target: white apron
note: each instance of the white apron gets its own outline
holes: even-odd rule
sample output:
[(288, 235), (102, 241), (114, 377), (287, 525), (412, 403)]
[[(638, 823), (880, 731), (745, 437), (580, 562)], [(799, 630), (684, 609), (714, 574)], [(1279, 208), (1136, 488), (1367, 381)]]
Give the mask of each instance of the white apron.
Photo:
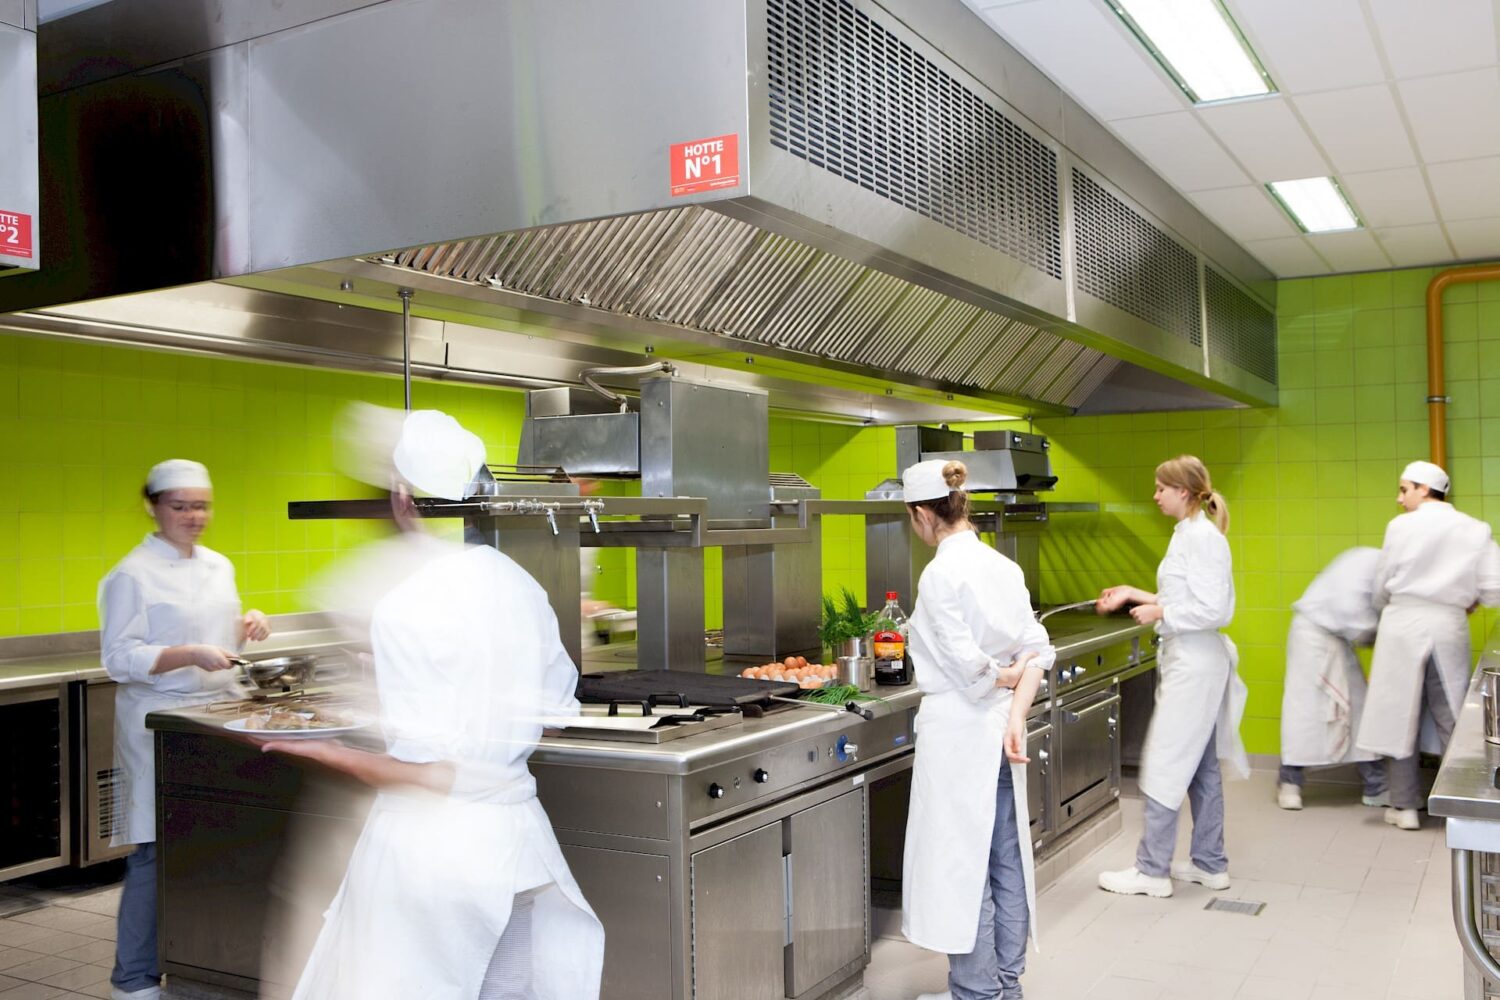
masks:
[[(547, 886), (535, 898), (533, 914), (533, 996), (538, 1000), (586, 1000), (599, 995), (605, 934), (570, 873), (530, 781), (482, 802), (410, 792), (382, 792), (376, 799), (292, 1000), (475, 1000), (493, 954), (509, 919), (514, 895), (539, 883)], [(536, 853), (523, 860), (523, 845)]]
[[(902, 933), (919, 947), (952, 955), (971, 953), (975, 944), (983, 895), (988, 889), (989, 854), (993, 835), (996, 786), (1004, 753), (1003, 744), (1012, 692), (1002, 689), (999, 696), (976, 704), (957, 692), (925, 695), (915, 719), (916, 749), (904, 856)], [(1033, 854), (1030, 838), (1025, 765), (1012, 764), (1016, 813), (1032, 941), (1036, 942), (1036, 910)]]
[(1430, 659), (1436, 664), (1452, 716), (1457, 719), (1473, 666), (1465, 608), (1396, 595), (1382, 612), (1372, 662), (1368, 692), (1356, 742), (1360, 750), (1397, 759), (1410, 756), (1416, 749), (1437, 755), (1444, 751), (1430, 719), (1421, 711), (1426, 665)]
[(1191, 631), (1164, 638), (1158, 651), (1156, 701), (1144, 745), (1139, 777), (1141, 791), (1168, 809), (1179, 809), (1209, 739), (1217, 727), (1217, 754), (1238, 778), (1249, 777), (1248, 758), (1238, 731), (1249, 690), (1236, 673), (1237, 650), (1228, 637), (1216, 631)]
[(1362, 712), (1366, 693), (1366, 682), (1357, 655), (1349, 642), (1322, 629), (1304, 615), (1294, 614), (1288, 638), (1281, 732), (1281, 763), (1296, 766), (1323, 766), (1372, 760), (1375, 756), (1358, 750), (1354, 744), (1354, 731)]

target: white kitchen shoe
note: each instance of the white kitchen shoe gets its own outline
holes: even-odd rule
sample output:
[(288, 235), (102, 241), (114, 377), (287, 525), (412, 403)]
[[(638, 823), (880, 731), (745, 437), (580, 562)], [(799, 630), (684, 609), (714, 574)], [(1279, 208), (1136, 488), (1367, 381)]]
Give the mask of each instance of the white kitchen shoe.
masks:
[(1101, 889), (1115, 893), (1131, 895), (1138, 894), (1158, 898), (1165, 898), (1173, 896), (1173, 887), (1169, 878), (1149, 876), (1132, 867), (1126, 870), (1103, 872), (1098, 876), (1098, 883)]
[(1364, 806), (1371, 807), (1389, 807), (1390, 803), (1389, 794), (1388, 790), (1375, 795), (1362, 795), (1361, 801)]
[(1200, 884), (1212, 890), (1227, 890), (1230, 886), (1230, 878), (1228, 872), (1209, 873), (1192, 863), (1174, 865), (1171, 868), (1171, 878), (1176, 880)]
[(1401, 809), (1388, 807), (1385, 811), (1384, 818), (1386, 823), (1393, 825), (1403, 830), (1415, 831), (1421, 829), (1421, 822), (1417, 809)]
[(1287, 810), (1301, 810), (1303, 806), (1300, 786), (1287, 782), (1283, 782), (1278, 785), (1277, 803), (1280, 808)]
[(111, 1000), (159, 1000), (162, 991), (159, 986), (152, 986), (134, 991), (125, 991), (112, 985), (110, 996)]

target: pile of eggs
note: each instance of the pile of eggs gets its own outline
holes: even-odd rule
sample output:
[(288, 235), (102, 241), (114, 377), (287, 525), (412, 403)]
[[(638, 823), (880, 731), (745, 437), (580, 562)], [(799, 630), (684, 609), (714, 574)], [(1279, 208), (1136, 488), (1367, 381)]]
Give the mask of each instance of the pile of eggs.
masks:
[(794, 682), (804, 689), (821, 688), (826, 682), (834, 680), (837, 674), (837, 669), (834, 665), (809, 664), (805, 657), (788, 657), (781, 661), (744, 669), (739, 676), (752, 679), (785, 682)]

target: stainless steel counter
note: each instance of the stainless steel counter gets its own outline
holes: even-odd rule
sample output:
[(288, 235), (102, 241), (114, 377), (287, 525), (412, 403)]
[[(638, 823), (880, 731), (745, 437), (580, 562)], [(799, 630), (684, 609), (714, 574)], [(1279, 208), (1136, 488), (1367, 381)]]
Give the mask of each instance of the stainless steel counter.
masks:
[[(1429, 798), (1428, 807), (1430, 815), (1453, 818), (1493, 821), (1500, 838), (1500, 789), (1497, 785), (1497, 771), (1500, 767), (1500, 747), (1486, 742), (1484, 738), (1483, 712), (1479, 684), (1483, 669), (1476, 669), (1457, 720), (1451, 740)], [(1500, 635), (1499, 629), (1486, 640), (1487, 651), (1480, 657), (1480, 666), (1500, 662), (1500, 651), (1496, 651)], [(1492, 849), (1500, 851), (1500, 840)]]

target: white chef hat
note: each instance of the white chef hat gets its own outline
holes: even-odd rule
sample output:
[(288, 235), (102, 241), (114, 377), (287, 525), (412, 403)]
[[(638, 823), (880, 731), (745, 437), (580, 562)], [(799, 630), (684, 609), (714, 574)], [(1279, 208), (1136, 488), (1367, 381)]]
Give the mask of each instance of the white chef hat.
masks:
[(1450, 479), (1444, 470), (1435, 464), (1425, 461), (1414, 461), (1406, 466), (1400, 477), (1403, 480), (1426, 486), (1433, 490), (1444, 493), (1448, 492), (1450, 485)]
[(486, 448), (478, 437), (465, 429), (451, 416), (436, 410), (418, 410), (407, 415), (392, 456), (397, 471), (421, 493), (452, 500), (465, 499), (479, 469), (486, 464)]
[(199, 462), (183, 459), (171, 459), (159, 463), (152, 467), (148, 474), (145, 486), (147, 494), (152, 496), (165, 491), (191, 488), (212, 489), (212, 485), (207, 468)]
[(903, 501), (907, 503), (915, 503), (945, 498), (953, 491), (948, 484), (943, 471), (949, 462), (939, 459), (918, 462), (906, 469), (902, 476), (903, 488)]

